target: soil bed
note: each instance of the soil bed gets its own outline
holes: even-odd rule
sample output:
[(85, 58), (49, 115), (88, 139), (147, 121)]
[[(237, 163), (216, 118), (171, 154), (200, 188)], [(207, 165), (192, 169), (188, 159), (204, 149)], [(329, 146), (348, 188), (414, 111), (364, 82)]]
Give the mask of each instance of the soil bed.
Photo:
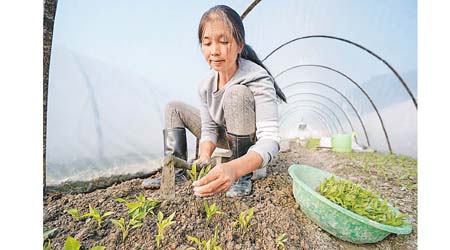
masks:
[[(218, 225), (220, 242), (223, 249), (276, 249), (276, 239), (282, 232), (287, 235), (286, 249), (417, 249), (417, 162), (407, 157), (374, 153), (335, 153), (325, 149), (308, 149), (295, 143), (289, 152), (280, 152), (274, 161), (269, 165), (267, 178), (255, 181), (252, 196), (229, 199), (223, 194), (208, 198), (198, 198), (193, 195), (190, 181), (177, 186), (176, 199), (169, 201), (163, 201), (155, 210), (155, 214), (160, 210), (166, 217), (176, 211), (175, 219), (176, 223), (168, 227), (165, 232), (165, 238), (162, 242), (162, 249), (184, 249), (195, 244), (187, 240), (188, 235), (206, 240), (214, 236), (214, 226)], [(306, 217), (299, 208), (292, 194), (292, 180), (287, 171), (288, 167), (293, 164), (304, 164), (320, 168), (360, 184), (364, 187), (378, 193), (411, 218), (414, 231), (408, 235), (391, 235), (379, 243), (358, 245), (342, 241), (322, 230)], [(44, 198), (44, 230), (59, 228), (51, 236), (51, 249), (63, 249), (66, 238), (70, 235), (80, 241), (83, 250), (98, 245), (104, 246), (108, 249), (156, 249), (155, 236), (157, 231), (155, 215), (150, 214), (145, 218), (143, 227), (131, 230), (125, 242), (121, 242), (122, 232), (106, 218), (103, 223), (101, 229), (97, 229), (96, 221), (85, 222), (85, 220), (76, 221), (64, 210), (77, 207), (81, 214), (89, 212), (89, 203), (103, 213), (109, 211), (115, 212), (110, 218), (118, 219), (122, 217), (127, 218), (127, 210), (124, 204), (114, 200), (120, 197), (132, 201), (140, 192), (146, 197), (158, 198), (158, 190), (146, 190), (141, 187), (142, 179), (134, 179), (88, 193), (76, 194), (48, 193)], [(250, 232), (243, 237), (237, 230), (232, 228), (232, 224), (241, 212), (254, 206), (253, 224), (250, 228)], [(203, 204), (205, 200), (210, 204), (216, 203), (225, 214), (215, 216), (207, 226)]]

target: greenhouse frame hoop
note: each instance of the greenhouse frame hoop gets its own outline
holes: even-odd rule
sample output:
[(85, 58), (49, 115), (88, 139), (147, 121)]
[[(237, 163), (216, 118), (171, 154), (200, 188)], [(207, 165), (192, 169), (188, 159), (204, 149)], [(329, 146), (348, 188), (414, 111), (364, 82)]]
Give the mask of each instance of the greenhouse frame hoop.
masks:
[[(358, 120), (359, 120), (364, 132), (368, 146), (370, 146), (370, 144), (366, 129), (363, 121), (358, 112), (356, 108), (352, 103), (345, 95), (345, 94), (340, 91), (337, 89), (329, 85), (322, 82), (316, 81), (299, 81), (301, 82), (296, 82), (289, 84), (286, 86), (282, 88), (282, 90), (286, 89), (289, 87), (296, 85), (307, 83), (319, 84), (321, 85), (329, 88), (336, 92), (343, 97), (352, 108), (355, 113), (357, 116)], [(338, 104), (334, 102), (331, 98), (325, 97), (329, 100), (336, 104), (338, 107), (339, 105)], [(326, 97), (316, 93), (309, 93), (319, 96)]]
[[(332, 110), (326, 105), (320, 102), (313, 100), (298, 100), (296, 103), (299, 105), (294, 105), (286, 109), (286, 111), (283, 111), (283, 114), (280, 114), (280, 117), (283, 117), (285, 113), (286, 113), (296, 107), (298, 107), (303, 105), (305, 104), (300, 104), (301, 101), (309, 101), (313, 103), (322, 105), (325, 108), (331, 113), (337, 122), (340, 128), (340, 130), (343, 134), (344, 130), (344, 129), (340, 120), (337, 116), (335, 112)], [(322, 110), (319, 106), (312, 106), (318, 108)]]
[[(324, 116), (320, 113), (316, 111), (311, 109), (307, 109), (304, 107), (297, 107), (297, 109), (293, 110), (292, 111), (290, 114), (305, 110), (305, 111), (309, 111), (314, 113), (319, 116), (322, 123), (325, 124), (325, 129), (326, 127), (330, 136), (333, 134), (330, 126), (325, 120)], [(280, 129), (282, 125), (287, 119), (288, 117), (287, 115), (284, 119), (280, 119)]]
[[(310, 105), (299, 105), (289, 110), (289, 112), (296, 109), (297, 108), (310, 108), (313, 110), (317, 111), (317, 112), (322, 114), (323, 116), (327, 118), (325, 121), (329, 121), (330, 124), (334, 126), (331, 127), (335, 128), (332, 130), (335, 131), (337, 133), (339, 133), (339, 129), (336, 123), (331, 117), (330, 115), (322, 110), (316, 106)], [(282, 122), (281, 120), (280, 125), (287, 117), (283, 118), (281, 118)]]
[(289, 69), (284, 70), (276, 75), (274, 78), (278, 77), (282, 74), (287, 72), (293, 69), (303, 67), (317, 67), (327, 69), (337, 73), (344, 77), (350, 81), (360, 89), (362, 93), (366, 96), (369, 101), (374, 109), (380, 121), (386, 140), (388, 145), (389, 151), (391, 154), (393, 153), (389, 138), (381, 116), (376, 106), (373, 101), (365, 90), (355, 81), (347, 75), (344, 73), (340, 71), (330, 67), (324, 65), (316, 64), (300, 64), (302, 65), (297, 65), (287, 68)]
[(413, 102), (416, 109), (417, 111), (417, 102), (412, 92), (406, 83), (403, 79), (398, 73), (393, 66), (392, 66), (384, 59), (380, 56), (363, 46), (347, 39), (328, 35), (308, 35), (310, 36), (306, 36), (295, 38), (281, 45), (268, 54), (262, 61), (263, 62), (269, 57), (277, 51), (287, 45), (296, 41), (313, 38), (323, 38), (332, 39), (344, 42), (350, 44), (359, 48), (365, 51), (376, 58), (380, 61), (384, 63), (394, 74), (401, 83)]
[[(352, 131), (355, 131), (354, 127), (351, 121), (344, 110), (338, 105), (333, 100), (333, 104), (335, 104), (339, 110), (343, 113), (347, 121), (350, 126)], [(299, 103), (302, 101), (314, 101), (325, 106), (330, 109), (332, 108), (327, 107), (329, 106), (324, 104), (324, 103), (317, 100), (309, 99), (299, 99), (301, 100), (296, 100), (292, 102), (290, 102), (285, 106), (291, 105), (289, 104), (294, 104)], [(355, 140), (358, 144), (358, 140), (356, 135), (355, 138)], [(326, 96), (319, 95), (322, 97), (327, 98)], [(304, 94), (309, 94), (307, 93), (306, 93)]]

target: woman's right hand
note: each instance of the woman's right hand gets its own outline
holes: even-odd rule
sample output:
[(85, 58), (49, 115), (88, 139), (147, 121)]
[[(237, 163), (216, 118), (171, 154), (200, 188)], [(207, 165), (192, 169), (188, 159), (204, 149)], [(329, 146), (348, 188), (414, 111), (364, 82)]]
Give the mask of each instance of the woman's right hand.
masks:
[(197, 165), (195, 166), (200, 166), (200, 168), (202, 168), (208, 166), (210, 163), (211, 165), (211, 160), (210, 156), (204, 155), (200, 155), (200, 157), (192, 163), (194, 163)]

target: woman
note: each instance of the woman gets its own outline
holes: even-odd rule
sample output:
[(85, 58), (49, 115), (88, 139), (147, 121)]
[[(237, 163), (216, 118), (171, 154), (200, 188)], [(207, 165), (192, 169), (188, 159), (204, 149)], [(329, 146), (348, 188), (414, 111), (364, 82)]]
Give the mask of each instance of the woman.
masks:
[(185, 128), (189, 129), (200, 141), (200, 156), (195, 162), (201, 165), (208, 164), (216, 147), (228, 149), (232, 151), (231, 161), (217, 165), (204, 177), (193, 183), (194, 194), (203, 197), (226, 191), (228, 197), (249, 195), (252, 189), (252, 172), (265, 167), (276, 155), (279, 150), (279, 127), (277, 103), (277, 97), (286, 102), (286, 98), (262, 63), (249, 45), (245, 44), (245, 32), (241, 18), (234, 10), (227, 6), (218, 5), (204, 13), (199, 23), (198, 36), (202, 53), (206, 61), (212, 69), (209, 73), (200, 83), (198, 87), (201, 104), (200, 110), (181, 102), (171, 102), (166, 106), (164, 138), (165, 155), (172, 154), (183, 159), (187, 159), (186, 135)]

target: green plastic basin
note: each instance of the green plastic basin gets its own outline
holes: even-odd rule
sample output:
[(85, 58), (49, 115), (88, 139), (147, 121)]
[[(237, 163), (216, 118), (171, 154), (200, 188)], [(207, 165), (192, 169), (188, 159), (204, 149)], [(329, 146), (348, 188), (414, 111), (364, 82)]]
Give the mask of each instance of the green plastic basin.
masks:
[[(400, 234), (410, 234), (413, 227), (409, 224), (398, 227), (386, 225), (376, 222), (365, 217), (361, 216), (334, 203), (329, 200), (315, 191), (323, 179), (331, 177), (331, 173), (312, 167), (304, 165), (298, 165), (296, 164), (289, 167), (289, 173), (293, 180), (293, 193), (296, 201), (300, 206), (301, 211), (316, 224), (329, 233), (342, 240), (358, 244), (368, 243), (372, 243), (380, 241), (386, 237), (391, 233)], [(395, 212), (399, 212), (397, 209), (389, 205)], [(409, 219), (404, 220), (409, 223)]]
[(352, 150), (352, 135), (350, 134), (334, 134), (331, 139), (332, 151), (339, 152), (351, 152)]

